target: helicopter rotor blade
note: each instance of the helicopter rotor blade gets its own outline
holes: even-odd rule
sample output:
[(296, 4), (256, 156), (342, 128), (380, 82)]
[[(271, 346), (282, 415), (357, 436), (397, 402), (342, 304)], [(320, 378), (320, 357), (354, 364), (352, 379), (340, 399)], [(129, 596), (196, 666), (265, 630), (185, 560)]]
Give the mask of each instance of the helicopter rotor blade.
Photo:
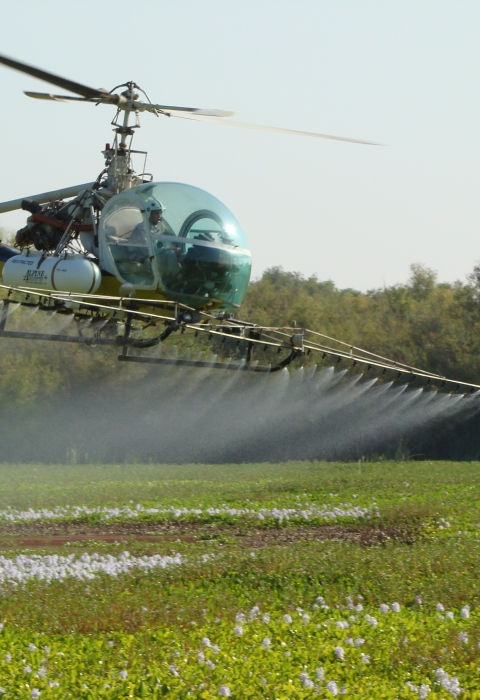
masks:
[[(223, 110), (194, 108), (152, 104), (134, 101), (132, 105), (133, 109), (139, 111), (147, 111), (156, 114), (163, 114), (170, 117), (174, 112), (190, 113), (221, 118), (231, 116), (235, 112)], [(118, 101), (118, 96), (115, 94), (103, 94), (98, 98), (87, 98), (28, 91), (24, 91), (25, 95), (32, 98), (44, 100), (59, 101), (73, 101), (95, 103), (102, 103), (113, 104), (124, 109), (130, 106), (127, 101)]]
[(29, 97), (36, 99), (56, 101), (77, 101), (82, 102), (97, 103), (99, 99), (93, 98), (88, 98), (72, 96), (62, 95), (57, 95), (49, 93), (43, 93), (27, 91), (24, 91), (24, 94)]
[(188, 113), (181, 114), (172, 112), (171, 116), (187, 119), (209, 122), (229, 126), (280, 133), (284, 133), (333, 140), (368, 145), (382, 145), (375, 142), (368, 141), (350, 138), (304, 131), (247, 123), (228, 120), (218, 119), (214, 116), (210, 116), (202, 114)]
[(78, 83), (61, 77), (27, 64), (19, 62), (0, 54), (0, 64), (3, 64), (13, 69), (57, 86), (87, 98), (101, 98), (107, 94), (100, 90), (88, 87)]
[[(167, 116), (182, 116), (183, 113), (194, 114), (201, 116), (206, 116), (220, 118), (228, 117), (234, 115), (233, 111), (197, 108), (171, 106), (155, 104), (134, 102), (135, 108), (141, 111), (146, 111), (163, 114)], [(174, 114), (179, 111), (182, 114)]]

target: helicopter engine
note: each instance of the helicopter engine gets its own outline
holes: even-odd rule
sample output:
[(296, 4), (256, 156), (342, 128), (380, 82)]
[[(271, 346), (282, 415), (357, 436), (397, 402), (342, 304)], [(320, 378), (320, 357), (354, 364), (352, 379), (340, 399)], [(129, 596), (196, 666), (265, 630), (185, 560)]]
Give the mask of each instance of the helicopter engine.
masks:
[(73, 215), (78, 217), (82, 210), (76, 203), (59, 201), (54, 201), (42, 206), (32, 199), (24, 199), (21, 205), (22, 209), (32, 214), (27, 220), (26, 226), (17, 231), (15, 239), (16, 246), (22, 248), (28, 247), (33, 245), (36, 250), (45, 252), (55, 250), (60, 241), (67, 226), (68, 221)]

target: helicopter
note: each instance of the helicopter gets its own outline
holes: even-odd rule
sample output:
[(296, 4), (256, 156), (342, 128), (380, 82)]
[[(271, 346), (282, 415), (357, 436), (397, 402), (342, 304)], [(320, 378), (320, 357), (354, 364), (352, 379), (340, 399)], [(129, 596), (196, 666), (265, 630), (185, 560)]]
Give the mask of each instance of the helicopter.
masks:
[[(419, 378), (434, 388), (476, 392), (480, 386), (459, 382), (395, 361), (312, 330), (293, 326), (264, 327), (236, 318), (250, 282), (251, 258), (246, 236), (234, 214), (213, 195), (191, 184), (155, 181), (145, 170), (147, 151), (132, 149), (133, 136), (140, 127), (140, 113), (181, 118), (238, 127), (377, 146), (370, 141), (233, 121), (231, 111), (153, 104), (144, 90), (131, 80), (109, 90), (92, 88), (0, 54), (0, 63), (74, 94), (70, 95), (25, 91), (26, 96), (38, 100), (69, 101), (114, 107), (113, 127), (114, 139), (103, 148), (104, 167), (94, 181), (0, 203), (0, 213), (21, 209), (29, 214), (26, 225), (17, 232), (13, 246), (0, 243), (0, 300), (0, 337), (119, 347), (120, 362), (157, 363), (260, 372), (276, 372), (311, 355), (332, 359), (343, 367), (361, 366), (413, 382)], [(32, 332), (6, 328), (10, 312), (19, 305), (54, 314), (64, 314), (75, 321), (73, 332)], [(140, 352), (162, 344), (175, 332), (203, 338), (220, 350), (213, 360), (172, 358)], [(133, 170), (132, 156), (143, 158), (143, 172)]]

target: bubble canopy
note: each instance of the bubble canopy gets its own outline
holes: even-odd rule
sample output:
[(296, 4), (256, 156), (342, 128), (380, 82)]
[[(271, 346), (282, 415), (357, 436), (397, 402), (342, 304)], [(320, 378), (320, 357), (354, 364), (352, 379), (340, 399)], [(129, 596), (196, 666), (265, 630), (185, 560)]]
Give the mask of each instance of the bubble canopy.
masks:
[(139, 290), (159, 290), (170, 298), (196, 308), (237, 308), (243, 301), (251, 275), (251, 257), (245, 235), (235, 217), (223, 203), (204, 190), (181, 183), (148, 183), (123, 191), (108, 201), (103, 210), (99, 230), (100, 259), (103, 267), (125, 282), (131, 283)]

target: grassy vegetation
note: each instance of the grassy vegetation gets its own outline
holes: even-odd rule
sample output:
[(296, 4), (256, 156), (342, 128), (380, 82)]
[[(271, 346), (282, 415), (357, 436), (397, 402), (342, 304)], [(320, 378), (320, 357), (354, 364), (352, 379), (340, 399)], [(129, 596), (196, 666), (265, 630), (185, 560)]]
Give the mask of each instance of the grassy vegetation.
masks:
[[(296, 463), (274, 465), (208, 466), (111, 465), (107, 466), (0, 465), (0, 620), (5, 626), (0, 635), (0, 684), (6, 698), (161, 698), (327, 698), (345, 691), (349, 698), (480, 698), (480, 467), (479, 463), (381, 462), (348, 464)], [(33, 576), (14, 582), (11, 572), (21, 567), (54, 566), (54, 560), (41, 558), (52, 554), (78, 563), (97, 553), (116, 562), (125, 549), (134, 557), (180, 554), (182, 564), (114, 575), (106, 572), (87, 580), (64, 575), (48, 583)], [(187, 508), (189, 513), (162, 512), (104, 518), (97, 513), (49, 519), (48, 511), (63, 506), (136, 507)], [(45, 517), (28, 520), (21, 514), (28, 509), (48, 509)], [(290, 518), (255, 516), (263, 509), (290, 512)], [(356, 507), (368, 509), (364, 518), (348, 515)], [(339, 508), (335, 521), (320, 514)]]

